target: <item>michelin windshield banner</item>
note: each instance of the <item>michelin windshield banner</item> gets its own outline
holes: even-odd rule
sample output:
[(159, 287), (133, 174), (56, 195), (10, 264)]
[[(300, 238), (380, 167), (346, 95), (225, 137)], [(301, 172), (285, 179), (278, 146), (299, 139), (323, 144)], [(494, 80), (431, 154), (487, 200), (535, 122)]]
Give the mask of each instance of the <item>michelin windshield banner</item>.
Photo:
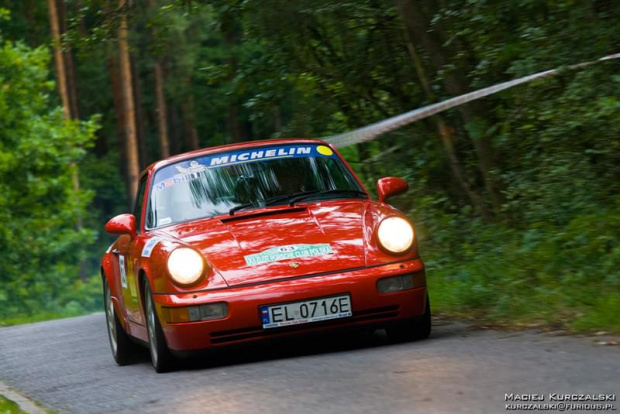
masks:
[(166, 184), (167, 181), (181, 182), (191, 180), (200, 176), (200, 173), (208, 169), (277, 159), (321, 157), (322, 158), (335, 158), (338, 156), (327, 145), (307, 144), (279, 145), (249, 148), (240, 151), (222, 152), (215, 153), (185, 161), (166, 167), (157, 173), (154, 185), (157, 190), (172, 184)]

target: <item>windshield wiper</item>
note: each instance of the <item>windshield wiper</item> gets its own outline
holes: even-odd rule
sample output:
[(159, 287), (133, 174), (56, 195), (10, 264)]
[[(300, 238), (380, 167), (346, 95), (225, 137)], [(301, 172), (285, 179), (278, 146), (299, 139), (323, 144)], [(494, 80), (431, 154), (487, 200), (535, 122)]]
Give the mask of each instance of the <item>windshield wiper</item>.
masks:
[(290, 206), (294, 206), (295, 203), (316, 195), (316, 196), (320, 196), (330, 194), (336, 194), (343, 193), (358, 196), (368, 197), (365, 192), (359, 190), (343, 189), (331, 189), (333, 190), (315, 191), (309, 194), (305, 194), (294, 197), (290, 199), (289, 204)]
[(239, 205), (234, 207), (229, 210), (229, 215), (233, 216), (235, 212), (248, 208), (256, 206), (257, 207), (261, 206), (261, 202), (264, 200), (258, 200), (256, 201)]
[(309, 196), (311, 195), (320, 192), (317, 190), (313, 190), (309, 191), (305, 191), (289, 194), (268, 198), (265, 200), (265, 204), (268, 205), (272, 205), (275, 203), (282, 201), (296, 198), (301, 197)]
[(239, 205), (234, 207), (229, 210), (229, 215), (234, 215), (235, 212), (248, 208), (253, 207), (263, 207), (273, 205), (278, 202), (295, 198), (308, 196), (320, 192), (317, 190), (310, 191), (306, 191), (298, 192), (290, 194), (282, 195), (254, 201), (249, 203)]

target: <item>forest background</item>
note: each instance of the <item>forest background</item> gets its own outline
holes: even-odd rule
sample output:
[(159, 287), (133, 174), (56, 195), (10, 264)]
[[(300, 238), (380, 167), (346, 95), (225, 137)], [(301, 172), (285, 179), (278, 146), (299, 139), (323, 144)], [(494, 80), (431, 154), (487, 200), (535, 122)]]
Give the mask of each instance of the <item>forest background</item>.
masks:
[[(129, 210), (139, 172), (150, 163), (173, 154), (226, 143), (280, 137), (322, 137), (348, 131), (412, 109), (521, 76), (594, 59), (620, 51), (620, 3), (613, 0), (332, 0), (0, 0), (0, 317), (0, 325), (82, 314), (102, 309), (99, 259), (113, 239), (102, 231), (107, 219)], [(486, 324), (620, 332), (620, 63), (617, 59), (530, 83), (423, 120), (371, 142), (343, 148), (342, 152), (373, 193), (376, 178), (400, 175), (410, 183), (410, 191), (393, 202), (415, 222), (421, 251), (427, 263), (431, 297), (436, 313)]]

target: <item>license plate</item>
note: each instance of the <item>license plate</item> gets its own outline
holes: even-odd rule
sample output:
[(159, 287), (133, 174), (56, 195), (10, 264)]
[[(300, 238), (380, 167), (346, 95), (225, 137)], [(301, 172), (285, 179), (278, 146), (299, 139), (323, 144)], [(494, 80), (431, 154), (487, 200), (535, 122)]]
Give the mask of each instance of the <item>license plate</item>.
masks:
[(263, 329), (272, 328), (302, 324), (328, 320), (348, 317), (352, 316), (351, 300), (349, 295), (342, 295), (333, 297), (316, 299), (285, 304), (261, 306), (260, 311)]

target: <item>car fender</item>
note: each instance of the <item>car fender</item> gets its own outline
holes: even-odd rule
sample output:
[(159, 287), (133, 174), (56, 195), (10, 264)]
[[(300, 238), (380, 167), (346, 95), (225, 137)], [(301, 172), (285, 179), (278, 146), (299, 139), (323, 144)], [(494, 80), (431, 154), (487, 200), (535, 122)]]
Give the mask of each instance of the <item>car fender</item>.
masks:
[(101, 263), (101, 272), (102, 280), (107, 282), (111, 292), (112, 300), (116, 313), (120, 318), (119, 319), (126, 332), (128, 327), (124, 310), (119, 300), (120, 294), (120, 286), (115, 277), (115, 268), (118, 268), (118, 259), (115, 254), (108, 252), (104, 254)]
[(383, 219), (393, 216), (399, 217), (407, 221), (414, 227), (409, 218), (397, 209), (390, 205), (384, 203), (368, 202), (364, 214), (364, 228), (365, 258), (367, 266), (398, 261), (414, 260), (419, 258), (419, 254), (417, 244), (417, 235), (412, 247), (407, 253), (400, 255), (389, 254), (381, 249), (376, 238), (376, 229)]
[(153, 292), (154, 280), (153, 272), (151, 261), (146, 258), (141, 258), (137, 277), (138, 285), (138, 295), (140, 302), (141, 309), (144, 315), (145, 306), (144, 289), (144, 284), (148, 283)]

